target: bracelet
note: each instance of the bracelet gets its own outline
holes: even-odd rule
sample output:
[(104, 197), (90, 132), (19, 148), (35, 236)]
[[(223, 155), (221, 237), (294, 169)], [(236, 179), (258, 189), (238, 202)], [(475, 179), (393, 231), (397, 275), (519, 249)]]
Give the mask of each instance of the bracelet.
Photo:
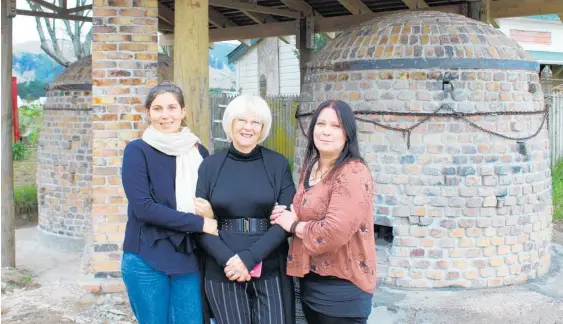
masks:
[(297, 225), (301, 222), (300, 221), (296, 221), (291, 225), (289, 233), (290, 232), (292, 234), (296, 234), (296, 229)]

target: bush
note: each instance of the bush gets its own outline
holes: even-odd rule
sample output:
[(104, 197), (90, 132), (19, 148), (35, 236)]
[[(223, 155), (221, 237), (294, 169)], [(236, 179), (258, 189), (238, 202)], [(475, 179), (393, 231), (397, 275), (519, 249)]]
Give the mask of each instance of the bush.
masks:
[(38, 138), (39, 133), (41, 128), (43, 115), (43, 105), (39, 104), (30, 104), (28, 105), (21, 106), (18, 108), (19, 112), (19, 124), (20, 132), (21, 136), (25, 139), (28, 144), (33, 145), (37, 144)]
[(25, 185), (14, 190), (15, 210), (17, 215), (25, 214), (30, 213), (36, 211), (38, 207), (37, 198), (37, 189), (35, 185)]
[(28, 155), (29, 155), (30, 151), (28, 147), (22, 143), (18, 142), (18, 143), (13, 144), (13, 160), (16, 161), (21, 161), (25, 160)]

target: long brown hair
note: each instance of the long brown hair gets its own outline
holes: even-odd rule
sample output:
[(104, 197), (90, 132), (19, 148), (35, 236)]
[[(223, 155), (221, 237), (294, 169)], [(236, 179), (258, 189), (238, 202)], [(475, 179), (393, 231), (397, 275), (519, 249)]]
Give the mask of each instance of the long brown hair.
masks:
[(319, 160), (320, 154), (314, 143), (314, 129), (320, 114), (323, 109), (334, 109), (345, 133), (346, 137), (346, 141), (342, 150), (331, 169), (326, 176), (325, 180), (332, 178), (335, 172), (345, 163), (352, 160), (357, 160), (364, 162), (359, 149), (356, 120), (353, 112), (351, 108), (346, 102), (339, 100), (329, 100), (320, 104), (313, 114), (307, 136), (308, 142), (304, 161), (302, 177), (310, 172), (314, 164)]
[[(161, 94), (168, 93), (172, 94), (179, 104), (182, 109), (185, 109), (185, 104), (183, 92), (181, 88), (171, 82), (164, 82), (152, 88), (149, 92), (145, 100), (145, 104), (144, 105), (148, 112), (152, 104), (156, 97)], [(186, 120), (184, 118), (181, 122), (181, 126), (187, 126)]]

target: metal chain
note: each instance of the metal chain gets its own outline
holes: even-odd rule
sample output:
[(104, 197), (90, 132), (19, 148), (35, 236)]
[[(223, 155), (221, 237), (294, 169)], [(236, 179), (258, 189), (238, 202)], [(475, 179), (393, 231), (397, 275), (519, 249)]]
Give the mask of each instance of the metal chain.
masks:
[[(444, 104), (431, 113), (414, 113), (400, 112), (378, 111), (365, 111), (367, 110), (354, 111), (354, 115), (378, 115), (382, 116), (386, 115), (399, 116), (415, 116), (424, 118), (407, 128), (393, 127), (366, 118), (354, 117), (359, 121), (373, 124), (384, 129), (394, 131), (401, 132), (403, 136), (407, 141), (407, 148), (410, 148), (410, 138), (413, 130), (433, 117), (449, 117), (462, 120), (475, 128), (491, 135), (510, 140), (521, 141), (529, 139), (537, 136), (548, 119), (548, 110), (547, 108), (542, 111), (511, 111), (493, 112), (467, 113), (455, 112), (448, 104)], [(467, 117), (480, 116), (518, 115), (536, 115), (543, 114), (543, 118), (541, 124), (537, 130), (531, 135), (523, 137), (512, 137), (486, 129), (472, 121)], [(300, 118), (313, 115), (313, 112), (305, 113), (300, 113), (301, 106), (299, 104), (295, 116), (298, 120), (303, 136), (307, 136)], [(453, 111), (450, 113), (438, 113), (443, 110)]]

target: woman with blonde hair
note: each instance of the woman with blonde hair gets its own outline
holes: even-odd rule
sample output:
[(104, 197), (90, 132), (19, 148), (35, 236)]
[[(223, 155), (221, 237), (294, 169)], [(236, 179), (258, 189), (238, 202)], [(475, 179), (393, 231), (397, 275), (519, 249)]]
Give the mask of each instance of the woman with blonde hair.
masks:
[(228, 104), (223, 117), (223, 129), (232, 143), (228, 149), (214, 154), (201, 163), (196, 193), (199, 200), (208, 204), (204, 214), (214, 215), (219, 227), (219, 236), (200, 234), (199, 244), (207, 255), (204, 272), (204, 285), (209, 305), (218, 324), (293, 324), (295, 320), (294, 311), (293, 281), (285, 273), (288, 245), (286, 232), (278, 225), (271, 226), (269, 218), (276, 204), (288, 206), (292, 200), (295, 190), (288, 161), (285, 157), (260, 145), (268, 136), (272, 121), (272, 116), (268, 105), (261, 97), (241, 95)]

